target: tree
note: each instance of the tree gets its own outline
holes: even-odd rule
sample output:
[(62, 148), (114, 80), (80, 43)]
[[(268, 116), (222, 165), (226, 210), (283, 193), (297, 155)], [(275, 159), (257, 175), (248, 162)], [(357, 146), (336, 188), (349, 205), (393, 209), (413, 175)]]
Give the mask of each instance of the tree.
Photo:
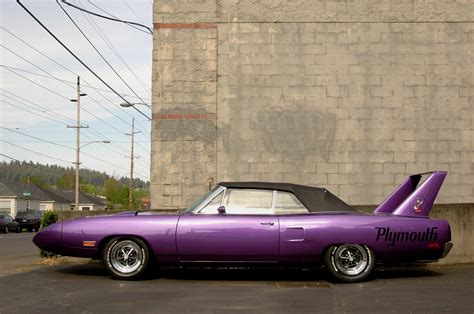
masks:
[(121, 207), (128, 207), (128, 190), (127, 186), (121, 183), (115, 179), (112, 178), (105, 181), (104, 186), (104, 193), (109, 203), (109, 207), (112, 208), (117, 207), (117, 205), (121, 205)]
[(23, 183), (30, 183), (38, 186), (42, 188), (49, 188), (50, 186), (42, 177), (32, 176), (27, 176), (22, 178)]
[(73, 189), (75, 186), (75, 175), (73, 174), (67, 173), (58, 179), (57, 183), (57, 187), (60, 189)]

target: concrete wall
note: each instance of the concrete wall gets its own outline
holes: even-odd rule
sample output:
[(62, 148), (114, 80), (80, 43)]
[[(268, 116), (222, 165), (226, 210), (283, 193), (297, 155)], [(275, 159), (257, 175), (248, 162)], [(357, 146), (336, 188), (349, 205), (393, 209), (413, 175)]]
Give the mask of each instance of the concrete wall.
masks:
[(472, 1), (383, 0), (379, 1), (315, 0), (157, 0), (154, 5), (153, 107), (151, 196), (152, 208), (183, 208), (208, 189), (208, 185), (223, 180), (253, 180), (282, 181), (325, 186), (352, 204), (378, 204), (406, 175), (431, 170), (448, 170), (449, 174), (438, 198), (439, 203), (474, 203), (474, 88), (473, 83), (474, 5)]

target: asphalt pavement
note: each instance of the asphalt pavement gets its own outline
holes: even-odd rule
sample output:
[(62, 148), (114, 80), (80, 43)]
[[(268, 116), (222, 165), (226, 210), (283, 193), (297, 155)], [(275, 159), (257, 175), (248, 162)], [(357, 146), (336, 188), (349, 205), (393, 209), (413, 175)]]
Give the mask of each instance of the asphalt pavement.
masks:
[(341, 284), (330, 281), (322, 270), (314, 269), (307, 270), (269, 269), (252, 270), (244, 269), (205, 269), (167, 270), (153, 272), (143, 280), (130, 282), (111, 279), (99, 262), (86, 259), (75, 259), (61, 258), (54, 261), (44, 261), (39, 258), (37, 249), (31, 243), (32, 233), (0, 235), (0, 313), (124, 313), (230, 313), (236, 312), (295, 313), (320, 312), (343, 313), (371, 313), (394, 312), (431, 313), (435, 312), (474, 313), (474, 265), (405, 267), (378, 269), (372, 281), (354, 284)]

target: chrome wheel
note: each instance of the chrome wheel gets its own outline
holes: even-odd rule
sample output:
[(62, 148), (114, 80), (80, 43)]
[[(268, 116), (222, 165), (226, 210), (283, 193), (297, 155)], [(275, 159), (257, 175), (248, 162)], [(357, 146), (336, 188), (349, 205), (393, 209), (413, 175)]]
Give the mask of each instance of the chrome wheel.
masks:
[(335, 254), (335, 264), (338, 270), (347, 275), (351, 275), (352, 276), (360, 274), (366, 267), (368, 263), (368, 256), (365, 249), (361, 245), (355, 244), (344, 244), (337, 248)]
[(137, 238), (127, 238), (121, 237), (112, 239), (109, 241), (102, 252), (103, 256), (104, 265), (107, 271), (115, 278), (127, 280), (135, 279), (144, 274), (149, 262), (149, 251), (147, 245), (141, 240)]
[(142, 265), (143, 261), (143, 254), (141, 249), (139, 245), (134, 242), (129, 240), (125, 240), (117, 243), (112, 247), (110, 254), (110, 260), (114, 268), (121, 273), (126, 274), (132, 273), (138, 269)]
[(366, 245), (350, 243), (332, 245), (325, 251), (324, 260), (325, 265), (329, 273), (337, 280), (345, 282), (360, 282), (370, 276), (375, 266), (375, 258), (374, 251)]

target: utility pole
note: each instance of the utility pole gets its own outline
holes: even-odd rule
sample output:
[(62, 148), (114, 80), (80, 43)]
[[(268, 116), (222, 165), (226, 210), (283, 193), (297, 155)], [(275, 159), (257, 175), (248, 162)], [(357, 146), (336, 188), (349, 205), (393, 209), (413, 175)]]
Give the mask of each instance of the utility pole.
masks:
[(130, 171), (129, 190), (129, 206), (131, 210), (133, 207), (133, 182), (134, 162), (134, 135), (138, 133), (140, 133), (140, 131), (134, 131), (134, 118), (132, 118), (132, 131), (130, 134), (128, 133), (124, 133), (131, 136), (131, 157), (130, 155), (131, 163)]
[(71, 101), (77, 103), (77, 122), (75, 126), (67, 126), (67, 128), (76, 128), (76, 161), (73, 163), (76, 165), (75, 178), (75, 205), (74, 210), (78, 210), (79, 206), (79, 201), (80, 177), (79, 173), (80, 167), (80, 128), (88, 128), (88, 126), (82, 126), (80, 123), (80, 96), (86, 96), (86, 93), (80, 94), (80, 78), (78, 75), (77, 80), (77, 99), (71, 99)]

